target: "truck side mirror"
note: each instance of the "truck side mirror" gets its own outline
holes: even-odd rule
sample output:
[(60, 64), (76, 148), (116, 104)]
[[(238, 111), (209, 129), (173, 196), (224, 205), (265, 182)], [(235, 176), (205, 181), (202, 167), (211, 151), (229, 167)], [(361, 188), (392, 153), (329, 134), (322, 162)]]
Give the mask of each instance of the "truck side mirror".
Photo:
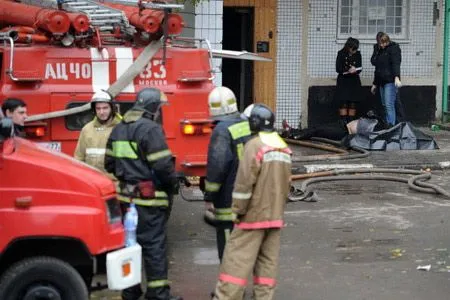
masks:
[(13, 136), (14, 134), (14, 125), (11, 119), (9, 118), (4, 118), (0, 120), (0, 141), (4, 140)]

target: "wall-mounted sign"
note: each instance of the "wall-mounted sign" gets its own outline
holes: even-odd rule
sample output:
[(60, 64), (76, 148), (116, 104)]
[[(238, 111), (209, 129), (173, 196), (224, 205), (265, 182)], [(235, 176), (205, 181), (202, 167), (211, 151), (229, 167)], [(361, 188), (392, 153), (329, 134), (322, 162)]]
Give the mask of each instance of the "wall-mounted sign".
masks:
[(269, 42), (265, 41), (257, 41), (257, 52), (260, 53), (268, 53), (269, 51)]

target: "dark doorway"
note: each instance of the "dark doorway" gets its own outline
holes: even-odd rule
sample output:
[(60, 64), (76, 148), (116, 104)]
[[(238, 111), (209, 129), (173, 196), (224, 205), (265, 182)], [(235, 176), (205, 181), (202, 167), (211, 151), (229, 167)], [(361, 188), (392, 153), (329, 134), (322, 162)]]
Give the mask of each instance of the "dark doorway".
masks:
[[(224, 7), (223, 16), (223, 50), (247, 51), (253, 52), (254, 12), (254, 8), (250, 7)], [(226, 58), (222, 60), (222, 85), (231, 88), (238, 99), (238, 109), (242, 112), (245, 107), (253, 103), (253, 61), (230, 59)]]

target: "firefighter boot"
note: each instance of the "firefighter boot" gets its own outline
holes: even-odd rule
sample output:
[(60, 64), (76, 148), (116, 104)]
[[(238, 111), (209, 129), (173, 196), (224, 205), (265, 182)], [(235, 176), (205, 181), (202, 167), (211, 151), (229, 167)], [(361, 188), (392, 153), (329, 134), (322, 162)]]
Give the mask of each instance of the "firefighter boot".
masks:
[(122, 292), (121, 296), (122, 300), (139, 300), (143, 293), (140, 285), (136, 285), (122, 291)]

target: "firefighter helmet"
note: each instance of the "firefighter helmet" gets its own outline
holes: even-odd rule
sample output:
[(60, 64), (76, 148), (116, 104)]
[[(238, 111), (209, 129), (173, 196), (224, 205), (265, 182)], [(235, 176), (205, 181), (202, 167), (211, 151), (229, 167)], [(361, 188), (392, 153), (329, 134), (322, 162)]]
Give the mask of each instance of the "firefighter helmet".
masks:
[(209, 94), (208, 99), (208, 103), (210, 116), (214, 119), (219, 119), (224, 116), (237, 113), (238, 111), (237, 106), (237, 102), (235, 94), (229, 88), (221, 86), (222, 87), (215, 87)]
[(250, 114), (249, 121), (249, 125), (252, 132), (259, 132), (261, 131), (270, 132), (274, 131), (274, 124), (275, 118), (274, 114), (270, 108), (263, 104), (255, 104)]
[(244, 119), (248, 120), (250, 116), (252, 110), (254, 106), (254, 104), (252, 104), (246, 107), (241, 115), (242, 119)]
[(101, 102), (110, 103), (112, 104), (112, 99), (111, 95), (107, 92), (103, 90), (100, 90), (93, 95), (91, 99), (91, 104), (93, 108), (94, 106), (94, 104), (97, 103)]
[(98, 103), (108, 103), (112, 106), (110, 107), (113, 108), (113, 103), (112, 96), (107, 92), (103, 90), (101, 90), (93, 94), (91, 101), (91, 108), (94, 112), (95, 110), (95, 104)]
[(154, 88), (145, 88), (139, 92), (136, 96), (136, 101), (133, 107), (134, 110), (139, 110), (144, 111), (150, 114), (153, 120), (156, 120), (160, 112), (160, 107), (163, 105), (168, 103), (168, 99), (164, 92), (158, 89)]

